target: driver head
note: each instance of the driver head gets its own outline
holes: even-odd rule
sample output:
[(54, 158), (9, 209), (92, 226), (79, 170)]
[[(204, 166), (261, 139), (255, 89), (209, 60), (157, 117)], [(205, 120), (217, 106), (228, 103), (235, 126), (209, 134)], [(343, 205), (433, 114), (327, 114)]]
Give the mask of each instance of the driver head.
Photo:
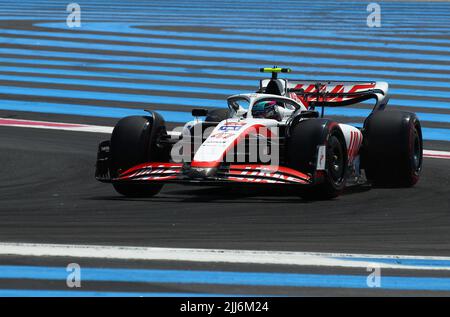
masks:
[(279, 111), (276, 101), (259, 101), (254, 104), (252, 108), (252, 116), (253, 118), (257, 118), (272, 119), (280, 121), (281, 117)]

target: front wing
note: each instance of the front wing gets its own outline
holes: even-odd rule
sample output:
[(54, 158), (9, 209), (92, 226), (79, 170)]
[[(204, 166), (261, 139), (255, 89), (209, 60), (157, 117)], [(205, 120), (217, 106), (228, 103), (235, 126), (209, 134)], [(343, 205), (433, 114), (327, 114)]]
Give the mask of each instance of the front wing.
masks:
[(138, 165), (127, 170), (120, 174), (119, 177), (111, 179), (110, 182), (137, 182), (141, 183), (152, 182), (177, 183), (191, 183), (195, 184), (204, 183), (211, 184), (215, 183), (219, 184), (226, 183), (245, 183), (303, 185), (313, 184), (313, 179), (311, 176), (287, 167), (269, 165), (253, 164), (232, 164), (218, 168), (212, 175), (197, 173), (197, 170), (186, 164), (178, 163), (167, 163), (153, 162)]

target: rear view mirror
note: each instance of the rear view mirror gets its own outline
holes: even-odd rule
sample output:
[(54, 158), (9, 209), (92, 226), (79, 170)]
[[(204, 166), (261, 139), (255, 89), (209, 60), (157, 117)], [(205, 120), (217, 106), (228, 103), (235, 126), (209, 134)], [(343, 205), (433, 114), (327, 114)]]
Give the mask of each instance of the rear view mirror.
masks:
[(207, 116), (208, 112), (208, 110), (206, 109), (196, 108), (198, 109), (192, 109), (192, 116), (196, 117)]

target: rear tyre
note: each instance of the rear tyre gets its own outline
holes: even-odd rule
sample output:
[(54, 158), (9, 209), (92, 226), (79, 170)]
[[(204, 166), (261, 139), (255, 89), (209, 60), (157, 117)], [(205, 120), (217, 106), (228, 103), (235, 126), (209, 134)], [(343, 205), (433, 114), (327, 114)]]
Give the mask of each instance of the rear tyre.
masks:
[[(168, 153), (166, 153), (157, 146), (157, 138), (166, 131), (162, 117), (156, 113), (151, 116), (132, 116), (121, 119), (116, 125), (113, 131), (110, 144), (111, 152), (111, 168), (110, 172), (112, 177), (116, 177), (121, 173), (132, 167), (141, 163), (156, 161), (168, 161)], [(113, 183), (114, 189), (119, 193), (125, 196), (132, 197), (150, 197), (159, 193), (163, 186), (162, 184), (141, 184)]]
[(309, 119), (300, 122), (293, 127), (290, 131), (290, 136), (287, 145), (287, 160), (291, 168), (313, 175), (316, 173), (316, 167), (318, 147), (322, 145), (326, 146), (325, 170), (320, 183), (305, 188), (300, 191), (300, 196), (306, 199), (330, 199), (338, 196), (343, 191), (346, 182), (347, 166), (347, 154), (344, 136), (338, 124), (332, 121), (323, 119)]
[(423, 152), (423, 147), (421, 126), (418, 117), (413, 113), (398, 111), (380, 111), (371, 114), (366, 120), (364, 127), (364, 140), (361, 161), (366, 173), (366, 177), (375, 185), (380, 186), (409, 187), (414, 185), (418, 182), (422, 170)]

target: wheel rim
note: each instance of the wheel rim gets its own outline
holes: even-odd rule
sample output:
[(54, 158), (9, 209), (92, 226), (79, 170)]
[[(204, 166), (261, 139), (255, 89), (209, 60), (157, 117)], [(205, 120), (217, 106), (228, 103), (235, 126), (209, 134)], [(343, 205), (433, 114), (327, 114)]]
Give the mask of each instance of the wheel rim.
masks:
[(332, 137), (328, 145), (328, 153), (330, 154), (329, 158), (329, 162), (328, 168), (329, 174), (334, 183), (337, 184), (341, 182), (343, 178), (344, 166), (344, 157), (342, 148), (337, 138)]
[(418, 135), (417, 130), (415, 130), (414, 137), (412, 161), (414, 170), (416, 172), (420, 171), (421, 167), (422, 155), (421, 145), (420, 140)]

